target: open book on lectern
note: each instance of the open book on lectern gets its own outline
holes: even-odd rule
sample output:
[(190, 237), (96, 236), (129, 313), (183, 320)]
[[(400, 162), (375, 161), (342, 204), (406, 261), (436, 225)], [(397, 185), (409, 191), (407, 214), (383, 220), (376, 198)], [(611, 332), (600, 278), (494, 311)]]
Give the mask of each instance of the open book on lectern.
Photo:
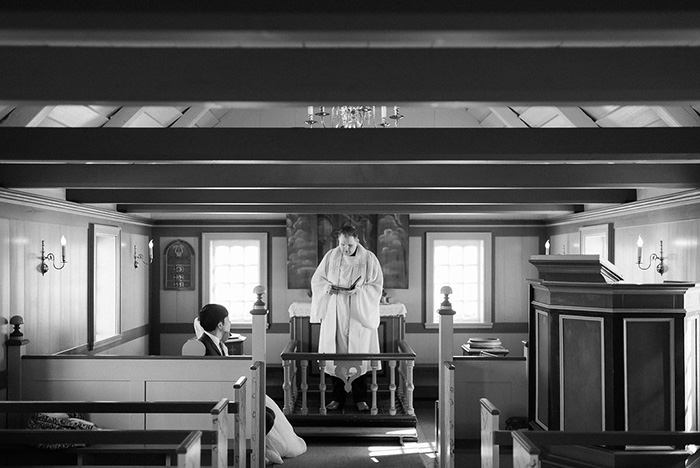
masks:
[(356, 286), (356, 285), (361, 278), (361, 276), (360, 276), (348, 287), (342, 287), (337, 285), (333, 285), (330, 287), (334, 290), (338, 290), (347, 291), (353, 290)]

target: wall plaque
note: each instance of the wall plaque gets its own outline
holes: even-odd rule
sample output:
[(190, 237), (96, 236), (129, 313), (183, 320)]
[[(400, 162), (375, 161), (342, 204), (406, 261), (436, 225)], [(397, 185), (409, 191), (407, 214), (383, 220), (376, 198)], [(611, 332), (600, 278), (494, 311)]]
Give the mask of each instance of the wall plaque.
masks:
[(193, 247), (188, 243), (180, 239), (170, 242), (165, 249), (165, 272), (164, 277), (165, 279), (164, 290), (194, 290), (196, 278), (195, 263), (195, 253)]

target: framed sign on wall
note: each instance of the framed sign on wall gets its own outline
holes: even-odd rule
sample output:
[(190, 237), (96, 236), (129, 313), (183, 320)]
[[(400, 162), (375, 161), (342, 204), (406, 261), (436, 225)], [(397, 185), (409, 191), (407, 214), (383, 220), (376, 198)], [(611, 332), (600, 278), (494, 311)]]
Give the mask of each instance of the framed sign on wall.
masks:
[(193, 247), (188, 243), (179, 239), (168, 244), (165, 249), (164, 254), (165, 263), (164, 264), (164, 290), (194, 290), (196, 280), (195, 253)]

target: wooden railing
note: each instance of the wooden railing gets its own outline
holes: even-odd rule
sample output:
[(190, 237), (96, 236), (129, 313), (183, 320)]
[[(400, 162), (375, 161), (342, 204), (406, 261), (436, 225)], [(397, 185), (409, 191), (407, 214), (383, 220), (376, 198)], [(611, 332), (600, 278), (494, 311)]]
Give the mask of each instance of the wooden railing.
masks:
[(284, 402), (283, 412), (288, 415), (292, 414), (296, 404), (300, 400), (301, 414), (308, 414), (309, 372), (309, 366), (311, 362), (318, 362), (318, 367), (320, 371), (320, 380), (318, 387), (320, 397), (319, 414), (327, 414), (325, 406), (326, 378), (324, 371), (327, 361), (370, 361), (371, 381), (370, 387), (371, 397), (370, 415), (378, 415), (378, 402), (377, 398), (379, 387), (377, 380), (377, 374), (380, 362), (386, 362), (388, 366), (389, 382), (388, 386), (389, 396), (389, 415), (397, 415), (397, 404), (401, 404), (406, 415), (414, 416), (413, 395), (415, 387), (413, 377), (416, 354), (406, 342), (401, 339), (398, 343), (398, 352), (387, 353), (345, 354), (299, 352), (299, 342), (291, 339), (281, 354), (284, 372), (283, 380)]

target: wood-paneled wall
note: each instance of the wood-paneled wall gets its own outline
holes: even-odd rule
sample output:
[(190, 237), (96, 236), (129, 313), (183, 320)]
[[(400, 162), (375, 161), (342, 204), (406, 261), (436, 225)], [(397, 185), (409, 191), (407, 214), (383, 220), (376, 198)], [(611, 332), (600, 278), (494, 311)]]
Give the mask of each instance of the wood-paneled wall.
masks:
[[(91, 223), (116, 225), (122, 229), (121, 302), (121, 326), (128, 339), (137, 338), (148, 330), (150, 295), (150, 267), (142, 265), (136, 270), (133, 265), (133, 244), (137, 245), (140, 252), (147, 252), (151, 226), (135, 220), (132, 224), (127, 217), (58, 200), (49, 201), (44, 197), (37, 197), (37, 206), (32, 206), (31, 197), (22, 195), (19, 203), (14, 203), (16, 196), (3, 191), (0, 201), (0, 324), (3, 336), (7, 337), (11, 331), (8, 320), (15, 315), (22, 316), (25, 323), (22, 329), (26, 339), (31, 340), (26, 350), (30, 354), (51, 354), (86, 345), (88, 338), (89, 236), (88, 231)], [(45, 275), (41, 275), (41, 241), (45, 241), (45, 253), (54, 253), (60, 265), (61, 253), (60, 236), (66, 237), (66, 265), (59, 271), (48, 260), (49, 270)], [(0, 373), (6, 368), (5, 346), (0, 348)], [(122, 347), (114, 349), (132, 350), (135, 346), (125, 346), (119, 341), (112, 345)], [(141, 344), (135, 348), (144, 350), (148, 347)]]
[[(604, 210), (597, 219), (552, 226), (549, 230), (552, 254), (560, 254), (566, 247), (566, 253), (575, 254), (580, 252), (579, 229), (588, 225), (608, 223), (613, 225), (614, 257), (613, 262), (626, 281), (634, 283), (659, 283), (663, 281), (685, 281), (695, 283), (700, 283), (700, 262), (698, 245), (700, 241), (700, 200), (693, 203), (688, 203), (662, 209), (653, 205), (648, 210), (638, 210), (630, 209), (630, 213), (620, 212), (614, 216), (606, 215)], [(651, 253), (660, 254), (660, 241), (663, 241), (663, 253), (666, 270), (662, 276), (655, 270), (656, 260), (648, 270), (642, 270), (636, 265), (637, 257), (637, 241), (640, 234), (644, 241), (642, 260), (642, 266), (648, 266)]]
[[(523, 351), (521, 341), (527, 339), (527, 284), (525, 279), (536, 277), (537, 271), (529, 262), (530, 255), (538, 254), (544, 228), (530, 227), (521, 228), (517, 226), (476, 228), (472, 226), (463, 228), (451, 226), (429, 229), (453, 231), (467, 230), (492, 231), (494, 238), (493, 299), (494, 321), (501, 328), (496, 330), (497, 334), (514, 355), (522, 356)], [(435, 364), (437, 360), (437, 328), (425, 329), (424, 322), (423, 278), (424, 272), (423, 234), (428, 228), (415, 228), (410, 234), (409, 289), (393, 289), (387, 291), (394, 301), (404, 303), (407, 309), (406, 324), (408, 341), (417, 353), (417, 364)], [(269, 233), (271, 240), (271, 269), (268, 295), (264, 298), (271, 312), (270, 319), (272, 326), (268, 331), (267, 352), (270, 359), (277, 360), (289, 337), (289, 306), (293, 301), (310, 301), (305, 290), (288, 289), (286, 276), (287, 242), (278, 229), (271, 227)], [(158, 352), (165, 355), (178, 355), (183, 342), (192, 335), (192, 322), (200, 305), (201, 270), (197, 272), (197, 288), (192, 291), (162, 291), (162, 278), (163, 266), (161, 263), (157, 282), (159, 302), (159, 322), (153, 326), (160, 331)], [(177, 237), (178, 228), (153, 229), (160, 258), (167, 243), (178, 238), (185, 240), (193, 246), (197, 256), (202, 257), (199, 245), (200, 233), (211, 228), (187, 226), (180, 230), (183, 236)], [(457, 329), (454, 345), (455, 354), (461, 355), (461, 345), (473, 336), (493, 336), (494, 329)], [(243, 352), (250, 352), (250, 335), (248, 330), (235, 330), (248, 338)], [(230, 230), (245, 231), (245, 227), (235, 227)], [(201, 267), (201, 258), (197, 258), (197, 266)]]

